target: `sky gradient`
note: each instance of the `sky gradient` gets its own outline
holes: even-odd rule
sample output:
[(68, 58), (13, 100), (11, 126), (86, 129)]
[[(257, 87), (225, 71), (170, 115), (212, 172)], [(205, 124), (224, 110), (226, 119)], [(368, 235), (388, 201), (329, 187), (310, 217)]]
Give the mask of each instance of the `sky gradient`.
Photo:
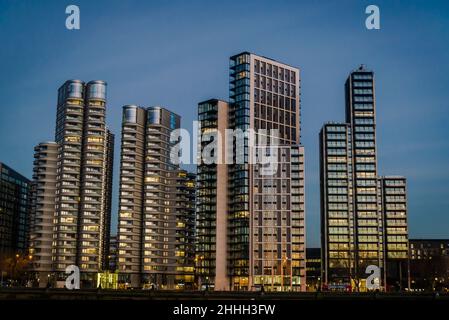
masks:
[[(344, 82), (350, 71), (364, 63), (376, 73), (378, 163), (380, 175), (405, 175), (408, 181), (409, 226), (411, 238), (449, 238), (449, 1), (441, 1), (165, 1), (0, 1), (0, 97), (0, 160), (28, 177), (32, 176), (33, 147), (40, 142), (54, 139), (57, 89), (67, 79), (104, 80), (108, 83), (107, 123), (116, 135), (113, 206), (113, 229), (116, 225), (118, 192), (121, 108), (124, 104), (162, 105), (182, 116), (182, 126), (191, 129), (191, 122), (196, 119), (197, 103), (210, 98), (228, 99), (228, 76), (229, 56), (244, 51), (250, 51), (301, 68), (301, 92), (302, 140), (306, 154), (306, 202), (308, 247), (319, 247), (319, 169), (318, 132), (325, 121), (344, 121)], [(65, 7), (71, 4), (79, 5), (81, 13), (81, 30), (70, 31), (65, 28)], [(370, 4), (379, 5), (381, 17), (381, 30), (365, 29), (365, 8)]]

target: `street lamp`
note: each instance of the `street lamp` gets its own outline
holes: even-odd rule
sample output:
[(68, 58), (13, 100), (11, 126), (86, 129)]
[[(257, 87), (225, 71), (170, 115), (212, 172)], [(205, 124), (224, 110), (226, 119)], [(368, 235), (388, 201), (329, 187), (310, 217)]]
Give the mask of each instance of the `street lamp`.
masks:
[(14, 262), (14, 264), (12, 270), (12, 275), (11, 275), (13, 279), (15, 276), (16, 270), (18, 262), (18, 260), (20, 256), (19, 254), (16, 254), (15, 257), (16, 258)]

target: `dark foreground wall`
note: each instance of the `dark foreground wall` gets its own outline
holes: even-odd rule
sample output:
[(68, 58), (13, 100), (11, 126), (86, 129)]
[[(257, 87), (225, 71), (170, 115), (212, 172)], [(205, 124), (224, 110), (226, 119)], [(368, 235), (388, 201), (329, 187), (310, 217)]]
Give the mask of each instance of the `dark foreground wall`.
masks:
[(276, 301), (295, 300), (384, 300), (444, 300), (449, 302), (449, 294), (415, 293), (339, 293), (308, 292), (304, 293), (271, 293), (267, 292), (263, 293), (257, 292), (200, 292), (196, 291), (188, 292), (164, 291), (136, 290), (75, 290), (71, 291), (66, 289), (28, 289), (4, 288), (0, 290), (0, 300), (190, 300), (272, 300)]

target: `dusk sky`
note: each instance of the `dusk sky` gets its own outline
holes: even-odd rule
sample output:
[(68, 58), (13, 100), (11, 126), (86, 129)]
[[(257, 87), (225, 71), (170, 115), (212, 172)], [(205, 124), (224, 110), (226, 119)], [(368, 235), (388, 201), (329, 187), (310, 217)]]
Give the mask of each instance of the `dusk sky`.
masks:
[[(407, 178), (410, 238), (449, 238), (449, 1), (170, 1), (0, 1), (0, 160), (31, 179), (34, 146), (43, 141), (54, 140), (57, 88), (69, 79), (92, 80), (101, 79), (108, 83), (107, 123), (116, 135), (113, 206), (113, 227), (115, 231), (117, 215), (121, 113), (124, 104), (162, 105), (182, 116), (182, 126), (190, 130), (196, 117), (198, 102), (211, 98), (227, 99), (229, 57), (242, 51), (249, 51), (301, 68), (301, 91), (302, 141), (306, 154), (306, 198), (308, 247), (319, 247), (319, 171), (318, 132), (325, 121), (344, 121), (344, 82), (350, 71), (364, 63), (376, 75), (378, 163), (380, 175), (403, 175)], [(65, 7), (72, 4), (78, 5), (81, 12), (81, 30), (65, 29)], [(365, 9), (370, 3), (380, 7), (380, 30), (366, 30), (365, 25)]]

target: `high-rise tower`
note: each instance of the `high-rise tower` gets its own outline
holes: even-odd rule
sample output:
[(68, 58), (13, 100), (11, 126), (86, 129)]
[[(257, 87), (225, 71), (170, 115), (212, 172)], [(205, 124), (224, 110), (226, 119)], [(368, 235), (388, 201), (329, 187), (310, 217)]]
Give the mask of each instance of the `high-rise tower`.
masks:
[(337, 283), (349, 286), (355, 272), (354, 217), (352, 195), (353, 191), (351, 127), (347, 124), (328, 123), (321, 129), (320, 136), (321, 198), (321, 230), (323, 283)]
[[(252, 290), (262, 287), (268, 290), (305, 290), (304, 167), (303, 149), (300, 144), (300, 81), (298, 69), (276, 61), (247, 52), (230, 57), (230, 98), (229, 105), (223, 102), (207, 101), (200, 104), (199, 113), (201, 129), (222, 131), (225, 127), (234, 132), (234, 136), (225, 139), (225, 150), (233, 150), (233, 159), (226, 167), (212, 166), (201, 163), (198, 168), (199, 175), (198, 180), (199, 189), (198, 216), (199, 222), (209, 226), (209, 232), (203, 225), (198, 224), (199, 248), (210, 252), (197, 252), (197, 263), (204, 274), (200, 279), (201, 283), (215, 286), (219, 289)], [(272, 172), (268, 176), (264, 171), (265, 164), (251, 161), (266, 151), (261, 146), (274, 147), (271, 162)], [(217, 199), (216, 208), (212, 200), (208, 206), (201, 192)], [(226, 269), (223, 268), (223, 256), (218, 253), (226, 253)], [(239, 131), (246, 132), (240, 142), (237, 136)], [(226, 229), (218, 222), (225, 216)], [(251, 141), (251, 129), (255, 134), (255, 145)], [(223, 185), (227, 187), (226, 192), (219, 192)], [(212, 170), (214, 178), (205, 173)], [(217, 241), (210, 246), (207, 241)], [(202, 221), (207, 214), (209, 219)], [(225, 172), (226, 176), (219, 173)]]
[[(52, 242), (52, 269), (57, 279), (64, 278), (66, 266), (75, 265), (80, 268), (82, 280), (91, 284), (95, 281), (97, 272), (106, 267), (109, 244), (110, 216), (112, 181), (112, 165), (114, 136), (106, 127), (105, 119), (106, 115), (106, 83), (102, 81), (92, 81), (86, 84), (78, 80), (69, 80), (58, 89), (58, 99), (55, 138), (57, 146), (55, 188), (55, 199), (50, 199), (49, 189), (54, 187), (46, 180), (46, 186), (42, 191), (47, 193), (48, 198), (42, 198), (38, 196), (35, 200), (36, 208), (42, 207), (41, 201), (54, 201), (55, 205), (52, 225), (53, 229)], [(43, 154), (39, 146), (36, 154), (38, 158), (45, 157), (49, 160), (54, 161), (47, 152)], [(47, 179), (47, 175), (35, 175), (35, 184), (40, 185), (42, 179)], [(36, 242), (32, 250), (40, 250), (41, 242)]]
[[(385, 288), (388, 260), (403, 258), (407, 249), (403, 242), (407, 238), (405, 196), (399, 200), (404, 207), (394, 213), (388, 212), (392, 206), (389, 202), (397, 200), (393, 197), (383, 195), (392, 191), (388, 187), (394, 182), (400, 184), (405, 194), (405, 181), (392, 177), (379, 180), (377, 169), (376, 136), (376, 107), (374, 73), (362, 66), (351, 72), (345, 84), (346, 110), (346, 123), (329, 123), (324, 125), (320, 133), (321, 193), (321, 229), (323, 272), (323, 283), (331, 288), (365, 290), (366, 271), (368, 266), (380, 267), (382, 276), (378, 283)], [(392, 237), (391, 232), (396, 233)]]
[(398, 290), (403, 290), (410, 287), (410, 264), (408, 252), (409, 250), (408, 227), (407, 206), (407, 197), (406, 178), (401, 176), (383, 176), (378, 179), (379, 184), (378, 186), (381, 210), (384, 229), (383, 235), (385, 268), (384, 271), (384, 284), (387, 289), (392, 288)]
[(172, 162), (170, 158), (171, 147), (175, 143), (169, 142), (172, 131), (180, 128), (180, 116), (162, 107), (143, 108), (133, 105), (123, 106), (120, 185), (118, 245), (118, 269), (124, 281), (130, 283), (132, 287), (146, 286), (164, 289), (172, 289), (193, 288), (194, 242), (194, 177)]
[(363, 66), (353, 71), (348, 78), (345, 85), (346, 101), (346, 121), (351, 127), (353, 187), (352, 199), (354, 207), (355, 223), (354, 227), (356, 248), (356, 273), (360, 276), (365, 275), (365, 270), (368, 265), (383, 265), (382, 220), (378, 207), (377, 178), (376, 130), (374, 83), (374, 73)]
[[(228, 226), (228, 166), (224, 163), (201, 163), (197, 169), (196, 227), (196, 274), (201, 285), (213, 284), (216, 291), (230, 290), (230, 281), (227, 268), (228, 246), (227, 230)], [(216, 99), (212, 99), (199, 103), (198, 115), (201, 134), (219, 134), (224, 138), (228, 127), (228, 118), (229, 106), (227, 102)], [(224, 160), (226, 148), (223, 142), (216, 157)], [(200, 142), (200, 151), (207, 145), (208, 139)]]

